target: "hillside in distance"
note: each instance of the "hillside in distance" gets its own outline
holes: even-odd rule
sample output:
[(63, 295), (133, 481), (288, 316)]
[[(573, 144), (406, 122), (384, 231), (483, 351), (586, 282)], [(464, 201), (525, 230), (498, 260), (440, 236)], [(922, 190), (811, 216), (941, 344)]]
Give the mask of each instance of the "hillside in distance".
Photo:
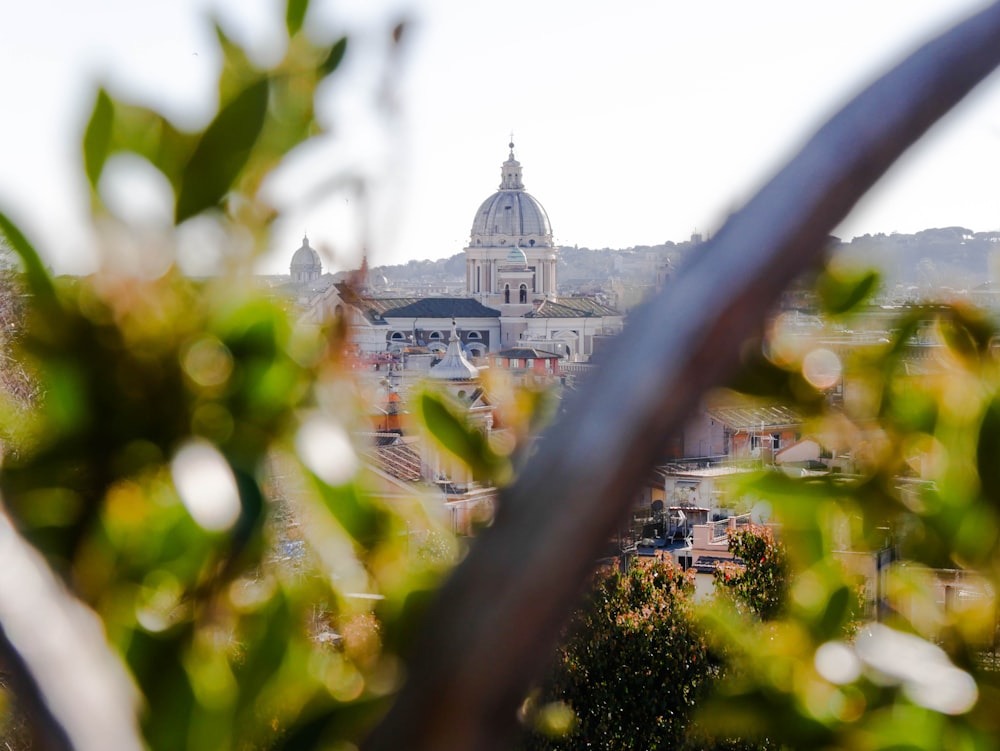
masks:
[[(877, 267), (883, 276), (885, 291), (969, 290), (1000, 278), (1000, 231), (977, 232), (962, 227), (925, 229), (913, 234), (891, 233), (866, 234), (847, 241), (832, 237), (832, 249), (854, 264)], [(642, 285), (655, 283), (663, 268), (677, 269), (687, 255), (697, 252), (701, 239), (695, 235), (691, 240), (620, 249), (575, 247), (561, 247), (559, 254), (558, 274), (561, 288), (582, 290), (616, 281)], [(460, 252), (448, 258), (437, 260), (412, 260), (407, 263), (373, 268), (371, 273), (378, 278), (384, 277), (390, 288), (418, 283), (454, 287), (465, 283), (465, 256)]]

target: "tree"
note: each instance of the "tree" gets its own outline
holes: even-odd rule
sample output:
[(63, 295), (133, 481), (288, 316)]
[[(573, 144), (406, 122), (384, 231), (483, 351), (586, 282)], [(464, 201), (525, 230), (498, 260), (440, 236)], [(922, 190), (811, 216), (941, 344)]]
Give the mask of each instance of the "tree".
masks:
[(728, 596), (737, 607), (763, 620), (769, 620), (778, 616), (787, 601), (790, 573), (788, 569), (787, 553), (783, 544), (775, 539), (772, 528), (764, 526), (753, 525), (728, 531), (729, 551), (734, 554), (738, 562), (722, 562), (713, 573), (716, 591)]
[[(693, 580), (671, 562), (638, 563), (623, 572), (615, 568), (599, 571), (592, 592), (569, 626), (568, 636), (558, 650), (556, 664), (532, 703), (537, 709), (530, 717), (540, 728), (526, 736), (524, 747), (533, 751), (586, 748), (614, 750), (682, 748), (696, 703), (720, 672), (720, 664), (694, 620), (692, 612)], [(551, 727), (553, 714), (564, 704), (575, 716), (568, 733), (560, 735)]]
[[(693, 602), (693, 571), (683, 572), (670, 561), (636, 562), (624, 572), (612, 567), (600, 570), (584, 605), (573, 616), (549, 674), (528, 702), (528, 730), (521, 744), (528, 751), (570, 748), (630, 749), (673, 749), (710, 747), (714, 749), (768, 748), (767, 740), (714, 738), (694, 723), (699, 703), (708, 698), (728, 672), (726, 644), (714, 643)], [(789, 575), (787, 553), (769, 527), (753, 526), (729, 532), (730, 549), (740, 562), (721, 564), (714, 573), (715, 594), (728, 604), (736, 606), (747, 618), (768, 619), (778, 616), (787, 600)]]

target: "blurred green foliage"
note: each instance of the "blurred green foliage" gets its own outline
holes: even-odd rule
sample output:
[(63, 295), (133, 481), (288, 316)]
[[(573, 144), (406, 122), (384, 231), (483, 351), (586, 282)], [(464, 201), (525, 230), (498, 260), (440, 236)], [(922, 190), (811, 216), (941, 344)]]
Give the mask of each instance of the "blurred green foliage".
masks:
[[(362, 411), (345, 374), (343, 331), (296, 328), (279, 301), (264, 299), (236, 275), (195, 282), (170, 266), (160, 274), (134, 279), (109, 265), (87, 279), (52, 279), (31, 243), (8, 217), (0, 214), (0, 232), (20, 260), (28, 303), (17, 353), (41, 396), (30, 399), (4, 388), (4, 462), (0, 478), (6, 508), (17, 525), (77, 595), (101, 616), (109, 643), (122, 658), (141, 695), (141, 728), (151, 749), (317, 748), (360, 737), (402, 679), (396, 651), (422, 598), (454, 560), (457, 547), (435, 513), (416, 502), (388, 505), (372, 495), (348, 437)], [(308, 1), (290, 0), (286, 15), (288, 35), (285, 56), (271, 67), (261, 68), (219, 27), (216, 34), (223, 53), (217, 116), (198, 132), (183, 131), (158, 112), (99, 90), (83, 141), (83, 170), (90, 184), (95, 225), (126, 224), (103, 202), (105, 166), (115, 154), (134, 154), (162, 173), (174, 191), (175, 223), (199, 216), (263, 249), (275, 214), (259, 192), (262, 180), (291, 151), (323, 130), (314, 118), (316, 88), (335, 72), (349, 50), (345, 38), (319, 43), (307, 34)], [(229, 265), (238, 272), (252, 260), (252, 254)]]
[[(997, 541), (998, 455), (996, 319), (964, 301), (915, 303), (891, 309), (866, 305), (873, 276), (830, 270), (819, 276), (817, 299), (825, 327), (794, 341), (776, 325), (762, 347), (775, 373), (769, 394), (807, 415), (802, 432), (825, 446), (833, 464), (844, 465), (841, 474), (771, 469), (745, 482), (741, 491), (773, 508), (774, 533), (788, 556), (773, 560), (753, 533), (736, 533), (734, 549), (743, 561), (760, 560), (765, 565), (751, 577), (724, 566), (717, 574), (737, 598), (737, 609), (713, 608), (702, 616), (716, 647), (725, 649), (732, 666), (717, 693), (700, 706), (699, 721), (726, 734), (759, 733), (789, 748), (889, 749), (996, 748)], [(807, 355), (818, 350), (834, 351), (843, 371), (818, 402), (812, 395), (796, 399), (783, 383), (796, 374), (807, 380)], [(786, 598), (771, 597), (775, 587), (787, 591)]]
[[(0, 212), (0, 233), (20, 260), (21, 276), (0, 286), (4, 357), (0, 382), (0, 428), (4, 451), (0, 482), (8, 515), (76, 595), (94, 610), (139, 691), (141, 730), (150, 749), (338, 748), (357, 743), (391, 699), (406, 672), (399, 657), (429, 596), (459, 551), (434, 512), (417, 501), (389, 504), (371, 492), (349, 438), (362, 414), (344, 366), (344, 329), (304, 330), (242, 283), (254, 253), (267, 248), (276, 212), (261, 193), (262, 182), (294, 150), (323, 131), (315, 116), (315, 93), (351, 52), (346, 37), (318, 41), (309, 34), (309, 0), (289, 0), (285, 9), (286, 48), (280, 60), (264, 66), (217, 26), (222, 58), (217, 113), (201, 130), (185, 131), (154, 109), (99, 91), (83, 136), (81, 169), (89, 188), (94, 225), (105, 238), (131, 229), (105, 200), (108, 162), (122, 153), (145, 161), (172, 188), (174, 224), (205, 220), (218, 230), (229, 276), (213, 281), (188, 280), (169, 262), (157, 274), (129, 277), (110, 263), (88, 279), (54, 279), (16, 223)], [(1000, 386), (996, 320), (965, 302), (915, 305), (892, 312), (884, 337), (844, 341), (835, 354), (838, 373), (812, 367), (810, 355), (828, 347), (822, 336), (788, 342), (777, 329), (746, 345), (733, 389), (794, 405), (807, 420), (803, 430), (852, 460), (851, 471), (814, 478), (762, 472), (746, 485), (746, 493), (773, 505), (780, 546), (765, 533), (734, 537), (734, 549), (748, 567), (726, 586), (738, 608), (716, 607), (693, 619), (688, 579), (667, 565), (604, 573), (560, 653), (555, 672), (525, 710), (540, 730), (530, 747), (673, 748), (683, 743), (692, 717), (714, 737), (762, 736), (793, 749), (990, 749), (1000, 746), (996, 598), (1000, 574)], [(420, 404), (428, 430), (483, 481), (509, 480), (514, 446), (496, 447), (465, 423), (449, 400), (427, 393)], [(843, 329), (864, 326), (864, 304), (877, 290), (877, 275), (830, 265), (815, 283), (821, 312)], [(525, 392), (507, 415), (519, 451), (552, 408), (546, 394)], [(8, 714), (5, 742), (27, 733), (16, 714)], [(867, 581), (868, 612), (859, 613), (857, 591)], [(714, 696), (704, 690), (721, 675), (722, 654), (728, 667)], [(175, 253), (180, 241), (173, 235), (159, 243)]]

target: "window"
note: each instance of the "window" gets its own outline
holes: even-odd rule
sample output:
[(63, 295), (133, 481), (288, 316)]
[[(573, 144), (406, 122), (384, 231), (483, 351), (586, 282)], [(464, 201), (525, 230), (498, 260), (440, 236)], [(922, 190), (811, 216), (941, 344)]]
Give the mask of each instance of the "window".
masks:
[(404, 333), (399, 331), (391, 333), (391, 339), (397, 341), (405, 340), (406, 337)]
[(509, 305), (510, 301), (510, 285), (505, 283), (504, 290), (504, 303)]
[(519, 368), (520, 366), (520, 362), (518, 358), (510, 358), (509, 361), (509, 367), (512, 368)]
[(467, 338), (471, 340), (480, 340), (482, 337), (479, 331), (471, 331), (467, 333)]
[(439, 331), (433, 331), (428, 335), (428, 339), (433, 340), (439, 340), (443, 337)]
[(519, 288), (519, 302), (523, 304), (527, 302), (527, 289), (525, 284), (521, 284)]
[(534, 359), (532, 358), (527, 358), (525, 363), (526, 367), (526, 368), (530, 369), (533, 367), (534, 363)]

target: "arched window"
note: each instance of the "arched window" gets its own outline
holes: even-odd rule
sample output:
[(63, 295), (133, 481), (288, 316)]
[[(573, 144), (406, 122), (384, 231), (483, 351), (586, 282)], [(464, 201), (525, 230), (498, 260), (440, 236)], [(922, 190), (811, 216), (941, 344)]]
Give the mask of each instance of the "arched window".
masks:
[(525, 284), (521, 284), (519, 290), (519, 302), (523, 304), (527, 302), (527, 289)]
[(441, 332), (437, 331), (433, 331), (428, 335), (428, 339), (433, 340), (440, 340), (442, 337)]
[(396, 331), (391, 334), (391, 339), (397, 341), (405, 340), (406, 336), (402, 331)]
[(533, 247), (535, 245), (535, 241), (536, 240), (532, 239), (530, 240), (529, 241), (529, 246)]
[(504, 288), (504, 303), (509, 305), (510, 301), (510, 285), (505, 283)]
[(467, 339), (472, 340), (478, 340), (482, 338), (480, 332), (476, 331), (470, 331), (467, 335)]

